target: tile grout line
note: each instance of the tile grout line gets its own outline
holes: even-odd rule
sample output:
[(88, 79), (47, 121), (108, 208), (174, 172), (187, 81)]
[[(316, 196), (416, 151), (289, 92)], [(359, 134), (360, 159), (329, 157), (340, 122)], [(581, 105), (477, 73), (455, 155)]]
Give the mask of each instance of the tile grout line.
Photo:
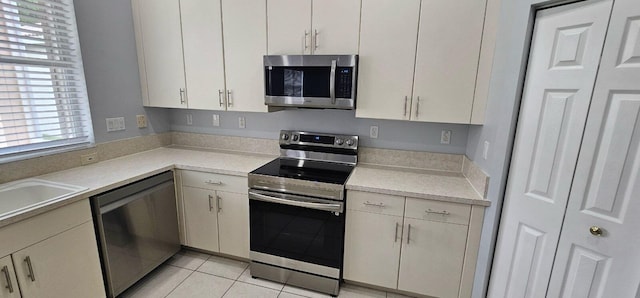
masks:
[[(165, 298), (169, 296), (172, 293), (185, 281), (196, 271), (194, 269), (193, 271), (179, 283), (166, 295), (164, 296)], [(180, 268), (186, 270), (188, 269)]]

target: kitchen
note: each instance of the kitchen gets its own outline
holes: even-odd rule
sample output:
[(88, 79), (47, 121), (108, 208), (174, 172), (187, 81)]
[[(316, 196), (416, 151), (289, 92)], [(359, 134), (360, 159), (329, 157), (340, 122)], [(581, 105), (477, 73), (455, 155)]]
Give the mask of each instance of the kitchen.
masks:
[[(484, 223), (473, 226), (481, 229), (476, 268), (472, 274), (473, 297), (482, 297), (486, 294), (497, 232), (501, 204), (505, 190), (519, 101), (528, 49), (527, 41), (532, 21), (531, 6), (541, 1), (527, 1), (523, 3), (501, 3), (487, 2), (487, 13), (493, 12), (496, 24), (500, 21), (510, 25), (497, 28), (495, 48), (493, 68), (498, 70), (491, 74), (486, 116), (485, 125), (453, 124), (357, 118), (359, 111), (316, 110), (290, 110), (271, 113), (252, 113), (232, 111), (214, 111), (144, 107), (138, 64), (133, 12), (129, 1), (88, 1), (76, 0), (75, 5), (96, 147), (57, 155), (3, 164), (0, 176), (3, 183), (81, 166), (81, 157), (97, 152), (99, 163), (74, 169), (73, 179), (60, 182), (92, 188), (119, 187), (181, 162), (164, 154), (171, 151), (154, 152), (143, 165), (133, 163), (128, 155), (172, 144), (176, 145), (265, 154), (269, 156), (260, 158), (243, 155), (234, 162), (229, 154), (223, 155), (237, 169), (229, 169), (223, 160), (215, 160), (205, 153), (188, 154), (192, 160), (182, 162), (189, 169), (201, 171), (205, 168), (213, 168), (237, 175), (241, 172), (247, 173), (277, 156), (280, 130), (293, 130), (358, 135), (362, 152), (370, 148), (368, 157), (360, 153), (358, 164), (391, 164), (381, 156), (373, 153), (394, 153), (376, 149), (390, 149), (412, 151), (413, 161), (387, 156), (393, 166), (399, 166), (446, 170), (438, 159), (455, 159), (449, 165), (462, 173), (465, 156), (490, 176), (485, 198), (491, 203), (484, 213)], [(124, 117), (126, 130), (107, 132), (105, 118)], [(146, 115), (147, 128), (138, 129), (136, 115)], [(100, 181), (95, 181), (88, 171), (92, 167), (100, 167)], [(126, 172), (127, 180), (116, 177), (121, 174), (107, 166), (114, 165)], [(449, 144), (442, 144), (442, 131), (449, 131)], [(217, 103), (219, 94), (217, 86), (212, 93)], [(242, 166), (244, 160), (254, 160), (253, 164)], [(221, 126), (214, 126), (216, 113)], [(358, 86), (360, 100), (363, 91), (362, 86)], [(402, 111), (402, 96), (398, 105)], [(500, 14), (500, 10), (512, 12)], [(56, 177), (54, 173), (44, 177)]]

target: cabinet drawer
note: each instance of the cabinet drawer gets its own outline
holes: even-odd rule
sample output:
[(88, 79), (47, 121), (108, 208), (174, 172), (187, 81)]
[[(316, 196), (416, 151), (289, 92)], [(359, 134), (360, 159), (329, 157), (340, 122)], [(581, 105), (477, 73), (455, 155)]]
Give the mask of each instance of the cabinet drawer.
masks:
[(239, 193), (247, 193), (248, 183), (246, 177), (242, 177), (225, 175), (193, 171), (181, 171), (182, 186), (187, 186), (205, 189), (225, 191)]
[(471, 206), (463, 204), (452, 203), (413, 198), (406, 198), (406, 212), (405, 217), (417, 219), (421, 219), (433, 221), (444, 222), (468, 225), (469, 222)]
[(404, 212), (404, 197), (373, 193), (356, 191), (348, 191), (347, 196), (347, 209), (388, 215), (403, 216)]

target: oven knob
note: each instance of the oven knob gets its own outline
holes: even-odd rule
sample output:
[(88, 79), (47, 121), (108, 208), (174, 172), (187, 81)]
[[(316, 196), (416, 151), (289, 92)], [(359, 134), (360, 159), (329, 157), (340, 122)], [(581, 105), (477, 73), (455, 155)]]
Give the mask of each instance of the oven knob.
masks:
[(347, 146), (353, 146), (355, 143), (353, 139), (348, 139), (346, 142)]
[(293, 134), (292, 139), (294, 142), (297, 141), (298, 141), (299, 137), (298, 135), (294, 135)]
[(336, 139), (336, 144), (338, 145), (342, 145), (344, 143), (343, 139)]
[(284, 132), (281, 137), (282, 139), (286, 141), (287, 140), (289, 139), (289, 135), (288, 134), (284, 134)]

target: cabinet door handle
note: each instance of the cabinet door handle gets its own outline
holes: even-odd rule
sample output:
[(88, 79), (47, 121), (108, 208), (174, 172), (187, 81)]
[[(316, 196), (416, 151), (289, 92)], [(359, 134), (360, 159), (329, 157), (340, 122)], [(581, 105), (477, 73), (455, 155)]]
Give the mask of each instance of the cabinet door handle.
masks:
[(223, 185), (223, 182), (221, 181), (206, 180), (205, 182), (206, 184), (219, 185)]
[(386, 206), (382, 203), (371, 203), (368, 201), (364, 202), (363, 204), (367, 206), (380, 207), (384, 207)]
[(318, 49), (318, 45), (319, 43), (318, 44), (319, 37), (318, 39), (319, 34), (317, 30), (314, 30), (314, 51)]
[(221, 203), (222, 198), (220, 196), (216, 195), (218, 207), (218, 212), (219, 214), (222, 210)]
[(418, 95), (417, 99), (416, 112), (416, 119), (419, 118), (420, 102), (420, 98)]
[(411, 243), (410, 242), (410, 238), (411, 226), (412, 225), (408, 224), (407, 240), (407, 244)]
[(232, 91), (231, 90), (227, 90), (227, 105), (228, 107), (232, 107), (233, 105), (232, 95)]
[(9, 293), (13, 293), (14, 292), (12, 283), (8, 268), (7, 266), (4, 266), (1, 271), (4, 273), (6, 280), (7, 284), (8, 285), (4, 287), (9, 290)]
[(223, 107), (224, 105), (224, 101), (222, 97), (222, 96), (224, 93), (225, 92), (219, 89), (218, 91), (219, 97), (219, 103), (220, 107)]
[(308, 46), (307, 39), (310, 34), (305, 30), (304, 33), (304, 48), (305, 52), (309, 47)]
[(399, 224), (400, 223), (396, 222), (395, 231), (395, 235), (394, 242), (397, 242), (398, 238), (398, 232)]
[(405, 96), (404, 105), (404, 116), (408, 115), (407, 114), (407, 110), (408, 96)]
[(208, 195), (209, 201), (209, 211), (211, 212), (213, 208), (213, 204), (212, 199), (213, 201), (213, 197), (212, 195)]
[(185, 90), (184, 88), (180, 88), (179, 90), (180, 96), (180, 100), (181, 104), (185, 104), (186, 100), (185, 99)]
[(26, 262), (28, 269), (29, 272), (28, 277), (32, 280), (30, 281), (35, 282), (35, 275), (33, 270), (32, 265), (30, 258), (30, 256), (27, 256), (24, 260), (24, 262)]
[(442, 216), (450, 215), (450, 212), (446, 211), (447, 210), (439, 211), (435, 211), (429, 208), (424, 212), (431, 214), (435, 214), (444, 215)]

